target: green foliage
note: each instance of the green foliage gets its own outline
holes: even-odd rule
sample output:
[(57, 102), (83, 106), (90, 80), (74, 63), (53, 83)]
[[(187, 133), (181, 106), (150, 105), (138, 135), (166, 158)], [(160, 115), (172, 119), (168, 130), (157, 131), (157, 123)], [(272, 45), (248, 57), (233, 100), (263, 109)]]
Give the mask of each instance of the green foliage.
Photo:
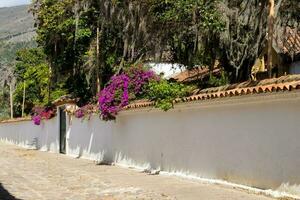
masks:
[[(26, 42), (7, 42), (3, 40), (2, 42), (0, 39), (0, 70), (2, 73), (0, 72), (0, 76), (2, 80), (0, 80), (0, 82), (5, 82), (8, 80), (3, 79), (5, 76), (5, 72), (9, 72), (13, 71), (14, 65), (15, 65), (16, 53), (19, 50), (25, 48), (30, 48), (36, 46), (35, 40), (31, 40)], [(9, 118), (10, 116), (9, 93), (9, 88), (8, 83), (5, 85), (0, 85), (0, 92), (1, 90), (0, 97), (0, 103), (1, 101), (0, 110), (0, 118)]]
[(34, 40), (33, 40), (26, 42), (21, 42), (9, 43), (0, 40), (0, 53), (1, 61), (7, 63), (11, 64), (12, 63), (15, 61), (16, 53), (19, 49), (27, 48), (31, 48), (36, 46), (36, 44)]
[(210, 77), (208, 81), (209, 86), (216, 87), (217, 87), (229, 84), (230, 83), (229, 80), (228, 76), (226, 72), (222, 71), (221, 76), (222, 77), (217, 77), (213, 75), (210, 75)]
[(204, 0), (172, 0), (166, 1), (152, 0), (152, 11), (159, 21), (167, 24), (171, 24), (175, 27), (178, 26), (176, 23), (187, 26), (192, 23), (199, 28), (209, 28), (207, 29), (222, 31), (224, 27), (224, 25), (220, 19), (220, 16), (216, 6), (219, 0), (206, 1)]
[[(114, 73), (119, 73), (126, 63), (132, 64), (138, 61), (165, 61), (183, 64), (192, 67), (196, 64), (211, 63), (214, 57), (206, 54), (207, 49), (212, 49), (211, 36), (223, 29), (223, 24), (217, 11), (217, 0), (210, 1), (198, 0), (171, 0), (167, 1), (155, 0), (136, 1), (84, 0), (80, 1), (70, 0), (34, 0), (32, 12), (35, 16), (37, 27), (37, 41), (44, 50), (50, 62), (53, 74), (53, 83), (58, 79), (67, 77), (66, 88), (76, 96), (82, 94), (96, 94), (96, 86), (98, 77), (102, 87), (106, 84)], [(171, 56), (162, 56), (166, 53)], [(202, 44), (202, 40), (207, 42)]]
[[(31, 28), (18, 27), (23, 33), (15, 33), (14, 38), (6, 37), (0, 41), (0, 70), (7, 75), (15, 64), (14, 72), (17, 79), (16, 90), (14, 96), (15, 100), (16, 114), (20, 116), (24, 85), (26, 89), (26, 112), (28, 113), (34, 104), (43, 105), (48, 103), (64, 94), (69, 93), (81, 98), (80, 104), (84, 104), (97, 94), (98, 84), (103, 88), (113, 75), (121, 74), (127, 70), (126, 66), (134, 63), (163, 62), (176, 63), (192, 68), (199, 65), (212, 67), (217, 58), (226, 71), (219, 77), (211, 76), (209, 80), (205, 79), (198, 85), (209, 86), (219, 86), (229, 83), (229, 79), (233, 81), (241, 81), (247, 79), (253, 63), (264, 48), (266, 40), (268, 6), (267, 1), (253, 0), (161, 0), (144, 0), (140, 1), (132, 0), (125, 1), (117, 0), (33, 0), (31, 10), (34, 15), (37, 29), (37, 42), (40, 48), (28, 49), (36, 46), (35, 41), (22, 42), (21, 36), (32, 32)], [(187, 95), (190, 89), (179, 84), (163, 81), (150, 84), (143, 93), (150, 92), (145, 96), (156, 102), (156, 106), (164, 110), (171, 109), (174, 99)], [(276, 1), (279, 11), (275, 24), (278, 29), (288, 25), (294, 28), (299, 28), (299, 4), (295, 1)], [(0, 101), (5, 103), (0, 105), (0, 115), (7, 115), (9, 109), (8, 102), (7, 79), (1, 83), (4, 88), (0, 96)], [(8, 12), (17, 17), (20, 12)], [(229, 75), (235, 74), (237, 79), (232, 79)], [(15, 52), (20, 49), (25, 49), (17, 52), (17, 62)], [(130, 98), (140, 98), (139, 94), (135, 96)], [(7, 32), (8, 36), (12, 34)]]
[(52, 73), (51, 78), (52, 84), (58, 82), (64, 82), (69, 93), (73, 93), (75, 95), (88, 93), (89, 88), (86, 83), (86, 79), (81, 77), (86, 73), (81, 68), (84, 64), (84, 58), (89, 47), (93, 33), (91, 23), (94, 19), (86, 16), (86, 12), (80, 8), (76, 9), (76, 1), (72, 0), (66, 0), (62, 1), (58, 0), (42, 0), (44, 1), (35, 0), (32, 4), (37, 6), (32, 8), (32, 13), (35, 15), (37, 27), (37, 42), (43, 49), (49, 61)]
[(50, 91), (49, 85), (50, 69), (48, 64), (46, 60), (46, 56), (41, 48), (34, 48), (32, 49), (23, 49), (17, 52), (16, 57), (16, 63), (14, 73), (17, 78), (17, 82), (16, 89), (14, 94), (15, 110), (15, 115), (20, 117), (22, 107), (24, 87), (25, 85), (25, 113), (30, 113), (32, 109), (35, 105), (45, 105), (64, 94), (66, 92), (59, 87), (56, 87), (55, 91)]
[(65, 84), (64, 82), (60, 82), (56, 84), (54, 88), (55, 89), (51, 89), (50, 94), (50, 100), (47, 104), (43, 104), (46, 105), (57, 99), (58, 99), (63, 96), (68, 94), (68, 92), (65, 88)]
[(155, 102), (155, 107), (161, 109), (165, 111), (167, 111), (173, 108), (174, 106), (174, 100), (188, 95), (191, 92), (192, 88), (184, 85), (182, 84), (174, 83), (170, 83), (165, 80), (158, 82), (151, 82), (147, 87), (146, 98), (150, 100)]
[(10, 115), (9, 108), (10, 110), (9, 106), (8, 101), (9, 103), (9, 92), (6, 87), (4, 87), (1, 92), (0, 99), (1, 104), (0, 105), (0, 121), (6, 119), (8, 119)]
[(224, 23), (220, 17), (220, 14), (217, 7), (219, 0), (206, 1), (204, 0), (170, 0), (166, 1), (156, 0), (152, 0), (151, 11), (155, 17), (154, 23), (155, 23), (157, 27), (164, 27), (164, 39), (172, 50), (172, 62), (183, 64), (191, 68), (197, 65), (211, 65), (217, 55), (216, 44), (217, 46), (218, 41), (217, 37), (218, 33), (224, 30)]
[[(19, 6), (15, 7), (1, 8), (0, 11), (0, 119), (10, 118), (10, 106), (9, 89), (9, 85), (11, 82), (15, 82), (12, 76), (13, 69), (15, 64), (16, 52), (21, 49), (26, 48), (32, 48), (36, 46), (36, 42), (33, 38), (35, 34), (34, 35), (33, 25), (34, 21), (32, 17), (28, 12), (28, 6)], [(13, 90), (15, 85), (13, 84)]]

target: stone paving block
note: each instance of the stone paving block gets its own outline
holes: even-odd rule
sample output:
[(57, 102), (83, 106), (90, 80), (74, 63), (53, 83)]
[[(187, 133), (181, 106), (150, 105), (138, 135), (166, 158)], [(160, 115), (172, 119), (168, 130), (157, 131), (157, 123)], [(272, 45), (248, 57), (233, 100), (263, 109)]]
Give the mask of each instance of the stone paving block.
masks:
[[(273, 198), (252, 194), (248, 192), (222, 186), (205, 184), (200, 182), (187, 180), (174, 177), (158, 176), (150, 176), (144, 173), (112, 166), (102, 166), (96, 165), (91, 161), (80, 159), (75, 159), (62, 155), (23, 149), (10, 145), (5, 144), (0, 142), (0, 182), (5, 189), (17, 200), (135, 200), (139, 199), (148, 200), (199, 200), (203, 199), (216, 200), (222, 200), (226, 199), (235, 200), (254, 200), (258, 199), (263, 200), (270, 200)], [(0, 200), (2, 200), (1, 196), (0, 192)]]

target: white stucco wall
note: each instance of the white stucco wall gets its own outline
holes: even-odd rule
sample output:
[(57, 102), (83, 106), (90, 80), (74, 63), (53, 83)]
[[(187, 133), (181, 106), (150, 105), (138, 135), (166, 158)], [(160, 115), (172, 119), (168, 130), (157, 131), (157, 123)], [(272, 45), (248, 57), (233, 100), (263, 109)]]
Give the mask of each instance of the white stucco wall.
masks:
[[(300, 126), (299, 122), (300, 116), (300, 92), (280, 92), (272, 94), (262, 95), (251, 95), (190, 103), (178, 104), (175, 109), (165, 112), (152, 108), (148, 108), (121, 112), (117, 118), (116, 122), (104, 122), (94, 115), (89, 122), (74, 118), (67, 118), (67, 156), (78, 157), (99, 161), (115, 162), (116, 164), (141, 168), (159, 169), (169, 172), (174, 172), (206, 178), (221, 179), (236, 183), (263, 188), (277, 189), (281, 185), (287, 183), (298, 186), (300, 185)], [(32, 142), (34, 138), (38, 138), (39, 149), (46, 151), (59, 152), (59, 120), (55, 118), (49, 121), (45, 121), (42, 126), (35, 126), (30, 122), (6, 123), (0, 124), (0, 140), (8, 141), (26, 147)]]
[(179, 106), (174, 110), (167, 112), (152, 110), (136, 112), (131, 111), (122, 113), (118, 118), (114, 128), (112, 141), (117, 163), (144, 166), (149, 165), (153, 168), (160, 168), (164, 171), (185, 173), (207, 178), (221, 179), (256, 187), (277, 189), (282, 183), (300, 184), (300, 159), (299, 155), (300, 151), (300, 101), (299, 94), (294, 96), (290, 93), (290, 97), (283, 95), (241, 98), (235, 98), (203, 102)]
[(104, 161), (107, 162), (111, 162), (112, 160), (111, 146), (112, 126), (112, 122), (106, 122), (99, 120), (99, 117), (95, 115), (96, 116), (92, 116), (90, 120), (77, 119), (74, 117), (68, 122), (67, 135), (67, 154), (73, 157), (80, 157), (93, 160), (100, 162)]
[(37, 148), (43, 151), (49, 151), (55, 153), (59, 153), (59, 137), (57, 123), (57, 117), (47, 121), (43, 121), (40, 126), (35, 126), (32, 121), (23, 121), (19, 122), (1, 123), (0, 126), (0, 140), (11, 143), (27, 148)]

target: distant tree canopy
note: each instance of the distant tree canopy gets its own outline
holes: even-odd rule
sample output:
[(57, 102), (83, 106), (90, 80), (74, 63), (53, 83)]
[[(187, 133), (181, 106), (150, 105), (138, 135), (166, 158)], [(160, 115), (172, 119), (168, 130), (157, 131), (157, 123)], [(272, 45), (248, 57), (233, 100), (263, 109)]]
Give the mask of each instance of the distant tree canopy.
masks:
[[(102, 87), (108, 81), (112, 74), (122, 71), (122, 67), (128, 63), (143, 62), (165, 62), (176, 63), (191, 67), (198, 65), (204, 65), (213, 66), (215, 59), (219, 59), (227, 72), (231, 74), (232, 80), (237, 81), (248, 79), (253, 64), (262, 51), (266, 43), (268, 4), (267, 0), (171, 0), (165, 1), (157, 0), (42, 0), (34, 0), (31, 10), (34, 15), (37, 28), (37, 42), (43, 49), (50, 64), (51, 71), (52, 88), (56, 87), (55, 82), (66, 82), (65, 86), (68, 91), (86, 100), (97, 93), (97, 86)], [(299, 5), (298, 1), (276, 0), (276, 7), (278, 15), (276, 23), (279, 26), (293, 25), (298, 28), (299, 18)]]
[(15, 116), (21, 116), (21, 114), (23, 99), (25, 96), (25, 113), (30, 113), (33, 107), (37, 105), (45, 105), (54, 100), (65, 94), (65, 91), (58, 86), (49, 94), (49, 78), (50, 70), (49, 65), (46, 59), (46, 56), (41, 48), (33, 48), (31, 49), (22, 49), (17, 52), (16, 57), (16, 62), (14, 70), (14, 75), (17, 80), (16, 88), (14, 94), (14, 98)]
[(121, 1), (101, 0), (103, 1), (85, 0), (81, 1), (71, 0), (62, 1), (58, 0), (35, 0), (31, 8), (36, 20), (39, 45), (43, 48), (49, 60), (54, 78), (67, 76), (69, 84), (68, 89), (78, 95), (89, 94), (81, 90), (82, 86), (87, 87), (94, 95), (96, 91), (95, 85), (98, 72), (101, 79), (101, 85), (105, 84), (112, 74), (122, 70), (122, 66), (139, 61), (148, 62), (158, 62), (163, 61), (174, 62), (190, 66), (212, 62), (211, 56), (205, 53), (214, 39), (214, 34), (221, 31), (224, 27), (217, 9), (217, 0), (212, 1), (196, 0), (172, 0), (168, 1), (150, 0), (135, 1), (133, 0)]
[[(220, 46), (221, 50), (220, 58), (227, 72), (231, 72), (235, 81), (240, 81), (249, 79), (251, 68), (258, 57), (266, 46), (268, 26), (268, 18), (269, 10), (268, 6), (269, 0), (223, 0), (220, 4), (220, 10), (223, 14), (221, 18), (225, 21), (226, 27), (220, 35)], [(276, 0), (275, 3), (275, 33), (280, 40), (283, 40), (284, 34), (279, 35), (279, 30), (284, 29), (288, 26), (298, 29), (300, 28), (300, 21), (299, 17), (300, 7), (300, 3), (296, 1), (284, 0)]]

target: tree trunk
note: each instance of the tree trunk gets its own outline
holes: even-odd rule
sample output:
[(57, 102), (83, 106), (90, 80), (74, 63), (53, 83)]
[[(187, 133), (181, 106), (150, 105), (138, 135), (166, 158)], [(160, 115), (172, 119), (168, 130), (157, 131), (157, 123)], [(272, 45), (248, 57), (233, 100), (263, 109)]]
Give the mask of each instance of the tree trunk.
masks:
[(48, 83), (48, 99), (47, 103), (50, 104), (51, 102), (51, 89), (52, 75), (52, 67), (49, 67)]
[(97, 45), (96, 50), (96, 68), (97, 84), (96, 82), (97, 86), (97, 93), (99, 93), (101, 89), (100, 84), (101, 84), (100, 79), (100, 63), (99, 59), (100, 53), (100, 45), (99, 47), (100, 43), (99, 45), (100, 41), (99, 43), (100, 31), (98, 26), (97, 28), (97, 42), (96, 47)]
[(273, 65), (272, 61), (273, 61), (272, 55), (273, 33), (274, 29), (275, 11), (275, 4), (274, 0), (269, 0), (269, 9), (268, 26), (268, 70), (269, 78), (272, 78), (272, 65)]
[(24, 117), (25, 104), (26, 90), (26, 84), (24, 80), (23, 91), (23, 96), (22, 109), (22, 117)]
[(12, 83), (10, 83), (10, 109), (11, 119), (13, 119), (14, 118), (13, 113), (13, 92)]

